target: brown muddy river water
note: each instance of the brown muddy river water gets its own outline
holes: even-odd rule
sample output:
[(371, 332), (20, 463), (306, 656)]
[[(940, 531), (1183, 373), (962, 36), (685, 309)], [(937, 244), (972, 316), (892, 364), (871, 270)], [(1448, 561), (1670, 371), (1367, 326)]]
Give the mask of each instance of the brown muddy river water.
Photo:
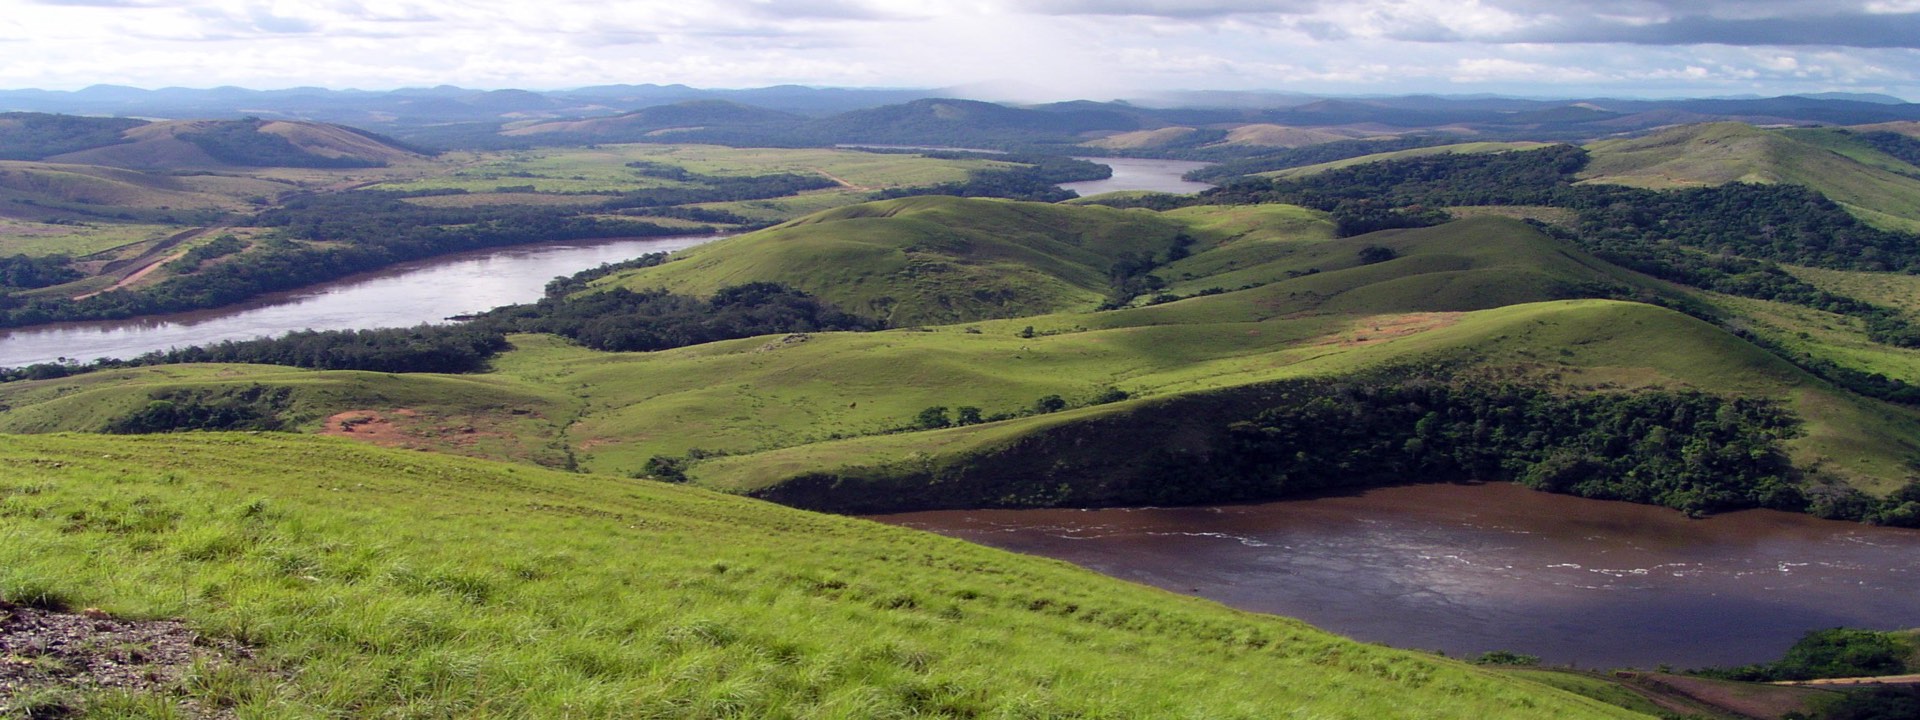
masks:
[(1295, 617), (1357, 639), (1462, 656), (1501, 648), (1536, 655), (1548, 662), (1608, 667), (1737, 665), (1777, 658), (1802, 632), (1841, 625), (1886, 629), (1920, 626), (1920, 531), (1870, 527), (1770, 511), (1746, 511), (1696, 521), (1662, 508), (1551, 495), (1507, 484), (1410, 486), (1375, 490), (1364, 494), (1238, 506), (1080, 510), (943, 511), (874, 516), (874, 520), (912, 527), (1018, 552), (1061, 559), (1116, 577), (1211, 599), (1243, 609)]

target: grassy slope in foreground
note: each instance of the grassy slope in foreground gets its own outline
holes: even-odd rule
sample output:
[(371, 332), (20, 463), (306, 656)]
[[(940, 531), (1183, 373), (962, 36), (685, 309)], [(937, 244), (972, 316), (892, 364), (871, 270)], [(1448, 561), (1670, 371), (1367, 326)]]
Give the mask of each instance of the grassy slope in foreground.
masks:
[(811, 292), (847, 311), (885, 319), (896, 326), (944, 323), (1072, 309), (1092, 309), (1108, 290), (1108, 269), (1122, 253), (1160, 254), (1170, 247), (1182, 226), (1149, 213), (1093, 207), (927, 196), (875, 202), (819, 213), (769, 229), (716, 242), (687, 251), (673, 263), (608, 277), (599, 285), (638, 288), (662, 287), (685, 294), (709, 294), (725, 286), (757, 281), (780, 282)]
[[(242, 717), (418, 716), (507, 717), (1045, 717), (1600, 718), (1636, 716), (1586, 699), (1426, 655), (1353, 643), (1290, 620), (1246, 613), (1105, 578), (1064, 564), (1004, 553), (922, 533), (682, 488), (278, 435), (202, 434), (129, 438), (75, 435), (0, 438), (0, 593), (15, 601), (58, 601), (136, 617), (181, 617), (203, 632), (256, 646), (257, 661), (195, 669), (186, 690), (206, 707), (231, 707)], [(118, 697), (104, 713), (162, 714), (168, 700)]]

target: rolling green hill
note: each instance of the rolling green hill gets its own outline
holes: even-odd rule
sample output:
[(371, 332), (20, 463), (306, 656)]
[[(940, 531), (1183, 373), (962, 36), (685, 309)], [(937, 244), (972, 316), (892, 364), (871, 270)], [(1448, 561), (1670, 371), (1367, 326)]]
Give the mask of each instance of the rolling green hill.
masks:
[(1240, 612), (1042, 560), (860, 520), (823, 516), (699, 490), (282, 435), (200, 434), (127, 438), (69, 435), (0, 437), (1, 598), (16, 603), (137, 618), (179, 618), (193, 631), (249, 647), (248, 657), (203, 650), (182, 681), (135, 690), (81, 692), (59, 687), (34, 687), (14, 698), (35, 714), (82, 710), (99, 717), (179, 717), (183, 700), (241, 717), (957, 717), (1266, 718), (1276, 710), (1327, 718), (1625, 718), (1639, 715), (1554, 689), (1424, 654), (1353, 643), (1286, 619)]
[(1086, 146), (1106, 149), (1123, 150), (1147, 149), (1164, 147), (1184, 140), (1196, 133), (1197, 129), (1192, 127), (1174, 126), (1147, 130), (1139, 130), (1115, 134), (1081, 143)]
[(1888, 228), (1909, 231), (1920, 229), (1920, 179), (1894, 171), (1920, 169), (1853, 143), (1829, 131), (1773, 131), (1736, 123), (1716, 123), (1681, 127), (1642, 138), (1601, 141), (1587, 146), (1593, 160), (1582, 175), (1586, 182), (1619, 184), (1655, 189), (1723, 184), (1733, 182), (1798, 184), (1812, 188), (1844, 206), (1866, 221)]
[(1475, 142), (1433, 146), (1364, 155), (1357, 157), (1277, 171), (1258, 173), (1261, 177), (1286, 178), (1295, 178), (1335, 169), (1370, 163), (1446, 154), (1470, 154), (1493, 153), (1528, 150), (1547, 146), (1551, 143), (1521, 141), (1511, 142)]
[[(687, 458), (695, 482), (738, 492), (762, 492), (821, 508), (1139, 501), (1108, 486), (1127, 477), (1111, 468), (1041, 460), (1029, 453), (1037, 439), (1069, 437), (1110, 457), (1148, 451), (1171, 438), (1152, 418), (1213, 418), (1191, 430), (1205, 436), (1261, 410), (1274, 384), (1301, 378), (1354, 377), (1388, 368), (1445, 365), (1464, 375), (1519, 378), (1577, 393), (1642, 388), (1684, 389), (1777, 401), (1804, 420), (1803, 432), (1783, 445), (1797, 465), (1875, 495), (1892, 491), (1905, 478), (1905, 458), (1920, 449), (1920, 431), (1911, 412), (1846, 394), (1702, 321), (1647, 304), (1565, 299), (1608, 295), (1683, 304), (1702, 300), (1663, 283), (1609, 265), (1514, 220), (1492, 217), (1332, 241), (1314, 214), (1284, 205), (1188, 209), (1151, 218), (1157, 233), (1190, 232), (1194, 254), (1162, 268), (1186, 299), (1105, 312), (1071, 311), (882, 333), (822, 333), (741, 339), (651, 353), (601, 353), (540, 336), (520, 336), (488, 375), (459, 377), (307, 372), (237, 366), (148, 368), (0, 386), (6, 431), (98, 430), (154, 401), (187, 390), (211, 392), (254, 384), (289, 388), (293, 399), (278, 413), (294, 428), (340, 430), (328, 416), (364, 414), (390, 433), (360, 433), (376, 441), (498, 458), (516, 456), (615, 474), (643, 472), (655, 458)], [(998, 224), (1068, 207), (925, 198), (863, 205), (743, 239), (726, 257), (750, 257), (764, 246), (831, 236), (789, 233), (894, 213), (911, 229), (959, 208)], [(1041, 496), (976, 482), (982, 471), (1019, 459), (1058, 467), (1047, 481), (1072, 492)], [(914, 433), (917, 413), (935, 406), (976, 408), (989, 423)], [(780, 494), (779, 485), (822, 474), (860, 478), (834, 496)], [(767, 278), (751, 272), (791, 271), (782, 261), (768, 260), (715, 283)], [(1356, 247), (1390, 248), (1394, 259), (1365, 264)], [(1059, 395), (1064, 412), (1033, 414), (1037, 401)], [(1002, 482), (1035, 483), (1035, 477), (1000, 471)], [(642, 273), (623, 281), (641, 286), (659, 278)], [(1111, 388), (1125, 392), (1125, 402), (1106, 402)], [(1105, 210), (1093, 218), (1144, 216)], [(1246, 289), (1210, 292), (1221, 281)], [(698, 262), (696, 253), (661, 268)]]
[[(255, 208), (255, 202), (291, 191), (289, 184), (255, 177), (212, 175), (177, 176), (100, 166), (0, 160), (0, 218), (33, 223), (48, 223), (30, 234), (64, 238), (53, 244), (69, 246), (65, 251), (76, 256), (87, 254), (85, 235), (121, 235), (111, 228), (160, 225), (179, 226), (207, 222), (223, 213)], [(109, 229), (89, 233), (78, 230), (75, 224), (82, 222)], [(155, 232), (149, 227), (141, 227), (136, 234)]]
[[(1155, 466), (1142, 460), (1158, 452), (1186, 449), (1206, 454), (1228, 427), (1279, 401), (1268, 384), (1292, 378), (1337, 377), (1393, 366), (1462, 362), (1456, 373), (1549, 379), (1573, 391), (1662, 387), (1777, 399), (1804, 417), (1806, 434), (1787, 445), (1799, 466), (1819, 464), (1868, 491), (1890, 492), (1904, 475), (1904, 458), (1919, 447), (1913, 414), (1887, 405), (1847, 396), (1725, 333), (1674, 312), (1634, 303), (1580, 301), (1521, 305), (1455, 316), (1363, 319), (1334, 333), (1287, 338), (1288, 321), (1238, 327), (1235, 335), (1273, 336), (1284, 349), (1233, 354), (1183, 363), (1181, 371), (1128, 377), (1115, 384), (1139, 392), (1139, 399), (990, 424), (916, 434), (869, 436), (703, 461), (694, 466), (694, 478), (717, 487), (755, 491), (784, 502), (848, 510), (901, 506), (1105, 504), (1195, 500), (1175, 487), (1156, 487)], [(1178, 330), (1136, 337), (1137, 345), (1157, 348), (1199, 337), (1225, 335), (1225, 326), (1179, 326)], [(1021, 354), (1044, 363), (1076, 355), (1072, 339), (1030, 344)], [(971, 399), (953, 391), (952, 402)]]
[(249, 119), (152, 122), (128, 129), (112, 142), (41, 158), (58, 163), (168, 170), (186, 168), (234, 167), (370, 168), (419, 159), (423, 155), (390, 139), (348, 127), (319, 123)]
[(1229, 132), (1223, 144), (1268, 147), (1294, 148), (1373, 136), (1362, 131), (1316, 129), (1257, 123), (1234, 127)]
[(1125, 253), (1164, 253), (1182, 228), (1150, 214), (1101, 208), (930, 196), (876, 202), (826, 211), (765, 230), (701, 246), (666, 265), (608, 277), (601, 286), (662, 287), (681, 293), (708, 294), (722, 287), (754, 281), (780, 282), (813, 293), (848, 311), (884, 319), (896, 326), (957, 322), (1096, 306), (1109, 288), (1109, 268)]
[(799, 122), (802, 118), (792, 114), (720, 100), (699, 100), (647, 108), (611, 117), (580, 120), (538, 122), (505, 130), (500, 134), (508, 136), (536, 136), (547, 142), (556, 138), (583, 140), (589, 142), (633, 142), (651, 139), (676, 131), (759, 126)]
[(43, 113), (12, 112), (0, 114), (0, 160), (36, 160), (63, 153), (127, 141), (122, 133), (147, 123), (137, 119), (86, 117)]

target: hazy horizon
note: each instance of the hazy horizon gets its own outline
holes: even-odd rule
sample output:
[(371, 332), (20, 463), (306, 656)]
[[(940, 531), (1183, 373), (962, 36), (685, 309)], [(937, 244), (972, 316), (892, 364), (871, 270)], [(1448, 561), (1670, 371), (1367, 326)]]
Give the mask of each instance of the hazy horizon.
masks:
[(102, 83), (71, 89), (34, 87), (0, 87), (0, 92), (36, 91), (74, 93), (103, 88), (128, 89), (145, 92), (185, 91), (200, 92), (231, 90), (264, 93), (316, 90), (327, 92), (376, 94), (415, 91), (425, 92), (448, 88), (477, 92), (520, 91), (539, 93), (571, 93), (602, 87), (627, 86), (684, 87), (695, 92), (743, 92), (786, 87), (867, 92), (924, 93), (928, 96), (1010, 103), (1091, 101), (1098, 102), (1145, 102), (1208, 94), (1232, 94), (1254, 96), (1290, 96), (1333, 99), (1401, 98), (1427, 96), (1451, 99), (1492, 98), (1551, 102), (1556, 101), (1611, 100), (1636, 101), (1746, 99), (1833, 94), (1876, 95), (1913, 103), (1911, 98), (1889, 93), (1855, 90), (1708, 94), (1698, 93), (1652, 94), (1610, 93), (1592, 95), (1480, 92), (1314, 92), (1269, 88), (1234, 90), (1199, 88), (1153, 92), (1127, 97), (1063, 97), (1026, 100), (1017, 92), (1000, 92), (986, 84), (938, 87), (892, 86), (856, 86), (790, 83), (720, 87), (659, 80), (548, 87), (476, 87), (455, 82), (389, 87), (331, 87), (319, 85), (245, 87), (237, 85), (201, 86), (143, 86)]
[(1012, 0), (893, 2), (878, 0), (724, 0), (700, 3), (551, 1), (535, 5), (502, 2), (303, 0), (0, 0), (1, 87), (71, 90), (102, 84), (149, 88), (408, 88), (449, 84), (478, 89), (547, 90), (609, 84), (680, 84), (708, 88), (750, 88), (784, 84), (857, 88), (986, 88), (979, 96), (1021, 101), (1135, 98), (1188, 89), (1354, 95), (1411, 94), (1661, 98), (1854, 92), (1920, 98), (1920, 0), (1634, 0), (1623, 2), (1520, 0)]

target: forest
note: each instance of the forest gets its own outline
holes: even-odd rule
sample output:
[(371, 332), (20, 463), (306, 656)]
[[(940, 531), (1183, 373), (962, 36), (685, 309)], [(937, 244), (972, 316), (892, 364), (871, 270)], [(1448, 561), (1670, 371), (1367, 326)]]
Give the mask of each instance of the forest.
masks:
[(1912, 483), (1885, 499), (1876, 499), (1842, 485), (1804, 477), (1788, 460), (1781, 443), (1800, 434), (1800, 419), (1771, 401), (1719, 396), (1685, 389), (1570, 395), (1527, 384), (1446, 379), (1430, 371), (1388, 370), (1341, 380), (1305, 379), (1281, 383), (1265, 411), (1229, 426), (1224, 440), (1203, 455), (1162, 451), (1150, 460), (1167, 487), (1205, 498), (1276, 498), (1343, 488), (1396, 484), (1411, 476), (1446, 482), (1512, 481), (1541, 490), (1584, 497), (1660, 505), (1697, 515), (1748, 508), (1772, 508), (1895, 526), (1920, 526), (1920, 483)]
[(64, 255), (36, 256), (18, 254), (9, 257), (0, 255), (0, 291), (11, 289), (32, 289), (56, 285), (80, 279), (83, 275), (69, 266), (72, 259)]

